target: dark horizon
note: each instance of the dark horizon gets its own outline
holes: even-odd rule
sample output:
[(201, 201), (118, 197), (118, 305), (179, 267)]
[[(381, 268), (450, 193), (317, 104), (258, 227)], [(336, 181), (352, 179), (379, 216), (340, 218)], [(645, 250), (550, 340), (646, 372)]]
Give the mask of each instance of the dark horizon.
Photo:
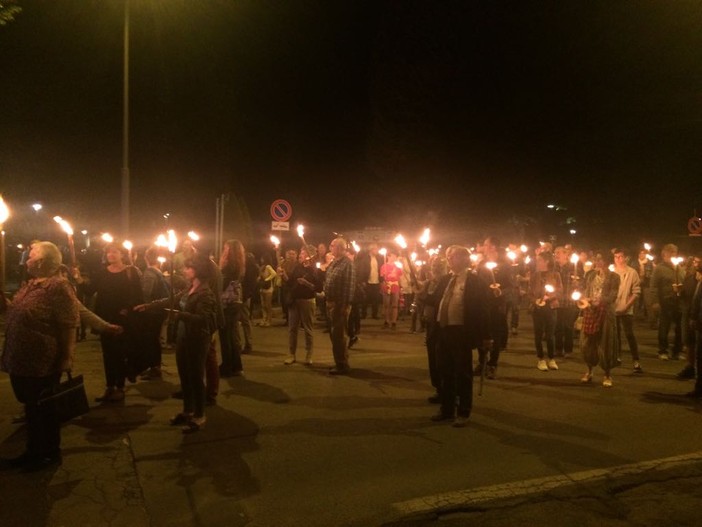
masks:
[[(702, 193), (694, 181), (702, 166), (699, 151), (702, 133), (702, 8), (696, 2), (622, 4), (582, 2), (452, 2), (298, 1), (282, 5), (249, 1), (231, 2), (212, 0), (195, 4), (183, 1), (131, 3), (131, 126), (132, 224), (136, 230), (160, 226), (161, 216), (169, 211), (176, 222), (204, 228), (214, 222), (215, 199), (221, 192), (233, 192), (245, 201), (257, 240), (270, 218), (267, 210), (274, 199), (285, 198), (294, 206), (293, 222), (323, 225), (330, 231), (376, 225), (410, 232), (426, 225), (452, 232), (468, 225), (479, 231), (508, 231), (513, 223), (552, 223), (545, 205), (553, 203), (568, 209), (557, 222), (575, 218), (575, 243), (598, 240), (628, 243), (686, 235), (686, 220), (702, 207)], [(23, 12), (0, 32), (0, 66), (3, 72), (3, 125), (0, 129), (0, 191), (11, 204), (41, 201), (66, 216), (119, 229), (122, 95), (122, 2), (118, 0), (22, 0)]]

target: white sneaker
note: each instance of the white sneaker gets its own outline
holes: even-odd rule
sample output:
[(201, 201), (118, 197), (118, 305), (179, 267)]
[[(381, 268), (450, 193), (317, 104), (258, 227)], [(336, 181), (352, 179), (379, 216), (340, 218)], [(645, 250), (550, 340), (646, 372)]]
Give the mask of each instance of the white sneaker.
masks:
[(289, 357), (285, 359), (284, 364), (286, 365), (290, 365), (296, 362), (296, 359), (294, 355), (290, 355)]
[(541, 371), (548, 371), (549, 367), (548, 369), (547, 362), (544, 360), (542, 359), (538, 361), (537, 365), (537, 369), (538, 369)]
[(548, 362), (548, 369), (553, 370), (558, 370), (559, 368), (555, 360), (554, 359), (550, 359)]

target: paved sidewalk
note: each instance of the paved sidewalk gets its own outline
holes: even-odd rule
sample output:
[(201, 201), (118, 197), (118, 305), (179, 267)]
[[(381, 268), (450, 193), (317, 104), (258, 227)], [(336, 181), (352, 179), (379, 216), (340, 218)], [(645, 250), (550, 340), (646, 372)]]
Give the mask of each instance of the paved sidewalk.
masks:
[[(217, 406), (209, 408), (207, 428), (188, 437), (166, 423), (181, 405), (170, 396), (178, 384), (173, 352), (164, 354), (164, 379), (132, 385), (123, 404), (93, 407), (90, 413), (62, 428), (64, 464), (53, 471), (31, 474), (0, 472), (0, 526), (294, 526), (478, 525), (695, 525), (702, 480), (700, 404), (681, 396), (692, 384), (674, 379), (683, 363), (656, 359), (654, 333), (638, 327), (645, 374), (633, 374), (628, 354), (614, 374), (614, 389), (578, 383), (584, 367), (578, 357), (561, 360), (559, 372), (539, 372), (536, 367), (527, 319), (501, 358), (497, 381), (486, 381), (483, 397), (476, 396), (469, 426), (460, 430), (428, 419), (438, 409), (425, 401), (430, 392), (422, 335), (409, 333), (406, 321), (394, 332), (381, 329), (377, 321), (365, 321), (360, 343), (351, 352), (352, 375), (336, 378), (326, 374), (332, 363), (328, 335), (315, 331), (315, 365), (282, 365), (288, 351), (285, 327), (254, 329), (254, 353), (244, 356), (245, 376), (222, 380)], [(19, 454), (23, 447), (23, 428), (10, 422), (18, 410), (6, 375), (0, 375), (0, 456)], [(102, 364), (98, 341), (93, 337), (79, 345), (75, 372), (84, 374), (91, 399), (102, 392)]]

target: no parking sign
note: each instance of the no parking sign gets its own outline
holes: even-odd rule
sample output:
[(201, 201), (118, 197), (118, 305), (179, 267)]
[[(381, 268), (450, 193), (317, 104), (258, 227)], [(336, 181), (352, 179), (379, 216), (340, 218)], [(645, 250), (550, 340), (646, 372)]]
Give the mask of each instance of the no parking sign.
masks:
[(285, 222), (289, 220), (292, 214), (292, 208), (289, 202), (283, 199), (277, 199), (271, 204), (270, 211), (273, 220), (277, 222)]
[(688, 230), (691, 235), (702, 235), (702, 218), (696, 217), (691, 217), (688, 222)]

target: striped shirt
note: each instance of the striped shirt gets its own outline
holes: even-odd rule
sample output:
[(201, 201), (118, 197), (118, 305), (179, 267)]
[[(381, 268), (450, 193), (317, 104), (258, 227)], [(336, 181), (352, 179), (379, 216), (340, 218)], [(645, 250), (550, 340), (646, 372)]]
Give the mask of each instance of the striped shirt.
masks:
[(324, 291), (325, 297), (328, 301), (335, 302), (342, 304), (350, 304), (352, 300), (355, 287), (356, 280), (354, 267), (350, 259), (345, 255), (332, 261), (326, 271), (326, 277), (324, 285)]

